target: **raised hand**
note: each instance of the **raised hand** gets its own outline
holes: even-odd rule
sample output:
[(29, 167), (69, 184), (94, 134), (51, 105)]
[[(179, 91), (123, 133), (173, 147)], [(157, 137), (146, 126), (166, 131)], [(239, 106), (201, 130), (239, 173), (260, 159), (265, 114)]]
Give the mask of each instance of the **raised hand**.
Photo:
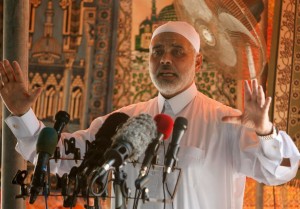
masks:
[(7, 60), (2, 61), (4, 62), (0, 62), (0, 94), (2, 98), (3, 102), (7, 108), (13, 115), (20, 116), (26, 113), (34, 103), (40, 94), (42, 90), (40, 87), (31, 92), (28, 91), (27, 85), (22, 71), (18, 63), (15, 61), (11, 63)]
[(254, 129), (258, 135), (267, 135), (272, 133), (272, 128), (273, 126), (269, 119), (269, 114), (268, 116), (269, 109), (271, 102), (271, 97), (265, 98), (265, 94), (261, 85), (259, 85), (256, 79), (251, 81), (252, 90), (246, 80), (245, 84), (244, 107), (244, 112), (239, 114), (235, 116), (226, 116), (222, 118), (222, 121), (232, 123), (236, 123), (241, 124), (250, 128)]

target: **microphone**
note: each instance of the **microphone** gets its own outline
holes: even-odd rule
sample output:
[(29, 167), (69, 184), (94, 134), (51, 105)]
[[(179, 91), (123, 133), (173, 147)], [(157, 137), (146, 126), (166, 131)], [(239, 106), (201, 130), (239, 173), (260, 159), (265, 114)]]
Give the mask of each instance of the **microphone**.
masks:
[(164, 140), (168, 139), (172, 131), (174, 122), (170, 116), (166, 114), (159, 114), (154, 117), (154, 121), (156, 122), (157, 130), (157, 137), (150, 143), (145, 152), (145, 156), (143, 160), (140, 172), (140, 175), (143, 176), (145, 175), (147, 171), (153, 160), (154, 156), (156, 156), (160, 145), (161, 141)]
[(58, 136), (59, 139), (61, 134), (63, 130), (63, 129), (67, 123), (68, 123), (70, 119), (70, 115), (66, 112), (64, 111), (60, 111), (56, 113), (55, 118), (54, 128), (57, 132)]
[(76, 169), (76, 173), (81, 172), (85, 169), (84, 173), (88, 175), (96, 166), (104, 164), (105, 160), (104, 159), (104, 154), (106, 150), (110, 148), (112, 143), (112, 138), (116, 133), (119, 127), (120, 128), (129, 118), (130, 117), (126, 114), (121, 112), (115, 112), (108, 116), (107, 118), (99, 129), (97, 133), (95, 135), (95, 141), (92, 142), (93, 147), (86, 152), (83, 160), (80, 166)]
[(109, 170), (111, 166), (118, 167), (122, 165), (125, 160), (132, 161), (136, 160), (145, 150), (151, 141), (152, 139), (156, 137), (156, 133), (157, 131), (155, 123), (151, 116), (147, 114), (142, 114), (131, 118), (118, 130), (116, 134), (113, 138), (113, 143), (110, 149), (105, 152), (104, 157), (106, 161), (100, 169), (97, 175), (101, 176), (105, 174)]
[(178, 160), (177, 157), (180, 148), (179, 144), (187, 128), (187, 126), (188, 122), (186, 118), (182, 117), (177, 117), (174, 123), (173, 133), (172, 136), (172, 140), (168, 147), (168, 148), (165, 159), (165, 168), (163, 176), (163, 182), (165, 182), (167, 174), (169, 174), (171, 171), (172, 167), (173, 167), (175, 162)]
[(55, 129), (50, 127), (46, 127), (41, 130), (41, 131), (38, 138), (36, 146), (36, 151), (38, 155), (38, 157), (33, 176), (31, 184), (30, 193), (30, 204), (34, 203), (42, 187), (44, 186), (45, 182), (45, 178), (47, 170), (47, 165), (49, 161), (50, 156), (53, 155), (58, 139), (58, 135)]

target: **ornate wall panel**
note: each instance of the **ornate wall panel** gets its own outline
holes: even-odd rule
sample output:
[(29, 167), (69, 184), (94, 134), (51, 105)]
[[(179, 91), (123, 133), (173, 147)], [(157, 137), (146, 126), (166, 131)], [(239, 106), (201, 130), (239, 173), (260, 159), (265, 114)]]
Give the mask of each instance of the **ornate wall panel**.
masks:
[[(118, 34), (117, 41), (118, 39), (117, 48), (117, 53), (115, 66), (116, 70), (115, 75), (115, 79), (113, 99), (113, 110), (123, 106), (130, 104), (134, 94), (131, 93), (131, 85), (133, 86), (131, 79), (131, 32), (132, 24), (131, 26), (132, 16), (131, 18), (132, 10), (132, 0), (121, 0), (120, 5), (118, 27)], [(142, 66), (139, 70), (143, 72)]]
[[(45, 80), (49, 75), (54, 74), (53, 78), (57, 84), (55, 87), (55, 100), (51, 100), (56, 104), (51, 106), (53, 111), (46, 110), (44, 104), (44, 99), (40, 98), (34, 108), (38, 108), (37, 114), (40, 119), (47, 123), (53, 122), (53, 115), (60, 110), (65, 110), (71, 114), (71, 120), (68, 127), (70, 131), (78, 130), (81, 124), (84, 129), (88, 126), (82, 123), (89, 123), (95, 117), (104, 114), (104, 107), (107, 100), (106, 95), (107, 91), (106, 86), (107, 82), (106, 78), (107, 70), (105, 68), (108, 62), (107, 53), (110, 47), (110, 39), (109, 32), (111, 3), (100, 1), (87, 0), (81, 1), (66, 0), (54, 1), (49, 0), (45, 1), (35, 0), (37, 1), (30, 1), (31, 10), (30, 19), (29, 41), (30, 87), (33, 88), (39, 86), (46, 90), (48, 88)], [(91, 46), (96, 36), (97, 32), (97, 42), (95, 47)], [(38, 79), (38, 75), (42, 78), (42, 82)], [(98, 12), (96, 17), (96, 8)], [(76, 107), (78, 104), (80, 108)]]
[(107, 92), (107, 88), (108, 84), (107, 83), (109, 74), (108, 69), (110, 58), (109, 56), (111, 44), (110, 39), (112, 33), (111, 29), (112, 13), (112, 7), (115, 1), (103, 1), (99, 0), (97, 6), (96, 14), (95, 37), (95, 47), (93, 68), (92, 81), (91, 97), (89, 101), (91, 107), (90, 110), (90, 115), (91, 119), (92, 119), (100, 115), (106, 114), (105, 110), (106, 106)]
[[(284, 0), (282, 1), (275, 1), (275, 13), (279, 13), (278, 17), (274, 16), (277, 21), (274, 21), (274, 26), (273, 35), (275, 38), (272, 43), (271, 54), (271, 61), (273, 61), (269, 70), (274, 71), (269, 73), (269, 93), (274, 97), (273, 111), (273, 115), (272, 115), (274, 122), (280, 129), (285, 130), (292, 138), (300, 150), (300, 90), (299, 86), (300, 72), (300, 10), (300, 0)], [(297, 177), (290, 182), (284, 185), (275, 187), (265, 186), (264, 189), (264, 206), (267, 208), (299, 208), (300, 198), (300, 173), (298, 169)]]
[(283, 130), (288, 130), (288, 112), (290, 92), (291, 88), (292, 73), (293, 51), (294, 36), (295, 14), (295, 1), (283, 1), (280, 27), (280, 37), (278, 45), (277, 58), (275, 85), (274, 110), (274, 121), (279, 128)]
[(291, 76), (291, 87), (289, 99), (289, 104), (288, 123), (288, 127), (287, 131), (292, 137), (295, 141), (298, 146), (299, 150), (300, 148), (300, 8), (300, 1), (296, 0), (295, 3), (295, 14), (294, 19), (295, 17), (294, 30), (293, 28), (294, 33), (293, 48), (292, 58), (293, 62), (292, 61)]
[(281, 16), (277, 55), (275, 76), (270, 79), (271, 83), (273, 80), (276, 84), (273, 86), (274, 96), (274, 122), (280, 129), (285, 130), (289, 133), (300, 149), (300, 83), (300, 9), (299, 11), (300, 4), (299, 0), (290, 1), (282, 1), (281, 10)]

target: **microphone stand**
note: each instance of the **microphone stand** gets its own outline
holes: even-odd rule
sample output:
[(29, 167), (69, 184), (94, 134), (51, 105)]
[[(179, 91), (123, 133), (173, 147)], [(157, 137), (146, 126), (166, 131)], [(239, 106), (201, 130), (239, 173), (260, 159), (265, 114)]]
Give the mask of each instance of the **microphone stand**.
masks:
[(115, 208), (118, 209), (127, 209), (126, 200), (126, 199), (128, 196), (128, 189), (126, 183), (127, 174), (124, 171), (119, 169), (120, 168), (116, 168), (115, 173), (115, 178), (113, 186), (114, 186), (115, 196)]
[(47, 203), (48, 197), (50, 194), (51, 185), (50, 184), (51, 180), (50, 171), (50, 161), (48, 161), (47, 168), (47, 181), (44, 182), (44, 186), (43, 191), (45, 199), (45, 203), (46, 209), (48, 209), (48, 201)]
[(147, 201), (149, 201), (149, 197), (148, 192), (149, 194), (149, 189), (147, 187), (148, 181), (149, 183), (148, 173), (144, 175), (141, 175), (135, 180), (136, 194), (134, 201), (134, 205), (133, 209), (137, 209), (139, 204), (140, 196), (142, 196), (142, 198), (141, 198), (144, 204)]

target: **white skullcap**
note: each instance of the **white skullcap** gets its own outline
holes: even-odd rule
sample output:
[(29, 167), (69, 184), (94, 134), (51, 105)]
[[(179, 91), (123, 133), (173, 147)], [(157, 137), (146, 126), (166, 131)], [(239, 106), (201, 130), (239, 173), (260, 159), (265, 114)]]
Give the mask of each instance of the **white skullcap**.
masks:
[(199, 52), (200, 48), (200, 39), (199, 35), (195, 29), (194, 28), (194, 27), (187, 23), (182, 21), (170, 21), (156, 28), (152, 35), (151, 41), (157, 35), (164, 32), (172, 32), (177, 33), (185, 37), (192, 45), (195, 48), (196, 52)]

